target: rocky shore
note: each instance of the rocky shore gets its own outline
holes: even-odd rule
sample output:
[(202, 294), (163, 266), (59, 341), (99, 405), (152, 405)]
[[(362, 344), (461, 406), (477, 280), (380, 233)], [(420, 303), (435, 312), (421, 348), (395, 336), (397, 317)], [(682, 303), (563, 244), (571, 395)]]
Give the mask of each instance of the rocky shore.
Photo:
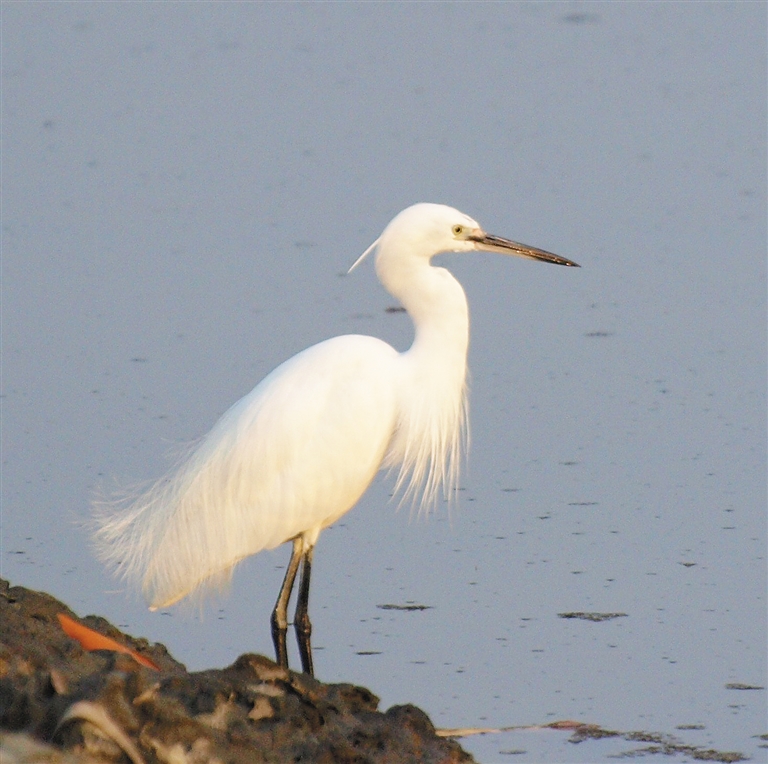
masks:
[[(330, 685), (282, 668), (261, 655), (243, 654), (229, 668), (190, 673), (160, 645), (127, 636), (102, 618), (91, 616), (81, 619), (60, 602), (47, 594), (11, 586), (0, 578), (0, 759), (3, 764), (22, 762), (119, 762), (176, 764), (290, 762), (314, 762), (370, 764), (417, 762), (448, 764), (474, 761), (455, 741), (438, 736), (426, 713), (411, 705), (395, 706), (384, 712), (378, 711), (378, 699), (367, 689), (345, 684)], [(128, 648), (128, 652), (82, 647), (80, 642), (66, 634), (58, 617), (62, 614)], [(139, 663), (129, 651), (135, 653), (160, 670)]]

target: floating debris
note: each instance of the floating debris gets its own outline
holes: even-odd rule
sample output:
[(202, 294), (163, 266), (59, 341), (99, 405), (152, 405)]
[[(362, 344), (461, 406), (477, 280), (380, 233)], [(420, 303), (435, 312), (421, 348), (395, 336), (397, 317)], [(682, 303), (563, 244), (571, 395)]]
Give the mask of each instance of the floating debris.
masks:
[(393, 604), (383, 604), (375, 606), (379, 609), (386, 610), (413, 611), (421, 611), (434, 608), (431, 606), (420, 604), (407, 604), (403, 605)]
[(443, 737), (459, 738), (473, 735), (554, 730), (573, 732), (568, 742), (578, 744), (588, 740), (597, 740), (607, 738), (621, 738), (629, 742), (640, 742), (652, 744), (642, 748), (634, 749), (611, 755), (611, 758), (632, 758), (655, 754), (662, 754), (669, 757), (679, 755), (700, 761), (720, 762), (724, 764), (745, 761), (749, 758), (740, 752), (722, 751), (685, 744), (674, 736), (661, 733), (642, 731), (633, 731), (623, 732), (604, 728), (599, 725), (569, 720), (562, 720), (539, 725), (513, 726), (497, 728), (477, 728), (437, 729), (436, 734)]
[(558, 613), (558, 617), (566, 619), (576, 619), (585, 620), (593, 622), (600, 622), (628, 616), (628, 614), (621, 612), (608, 613), (592, 612), (567, 612), (565, 613)]

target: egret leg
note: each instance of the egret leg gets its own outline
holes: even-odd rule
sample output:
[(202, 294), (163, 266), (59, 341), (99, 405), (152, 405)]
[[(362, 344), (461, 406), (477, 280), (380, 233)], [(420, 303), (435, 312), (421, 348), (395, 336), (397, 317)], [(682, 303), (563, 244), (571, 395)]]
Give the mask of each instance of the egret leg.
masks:
[(303, 555), (302, 570), (294, 620), (294, 624), (303, 672), (314, 676), (311, 646), (311, 639), (312, 625), (309, 617), (308, 606), (313, 549), (311, 546)]
[(271, 617), (271, 628), (277, 663), (283, 667), (288, 669), (288, 658), (286, 645), (287, 617), (287, 609), (295, 579), (302, 556), (302, 540), (296, 537), (293, 541), (293, 549), (286, 573), (274, 608)]

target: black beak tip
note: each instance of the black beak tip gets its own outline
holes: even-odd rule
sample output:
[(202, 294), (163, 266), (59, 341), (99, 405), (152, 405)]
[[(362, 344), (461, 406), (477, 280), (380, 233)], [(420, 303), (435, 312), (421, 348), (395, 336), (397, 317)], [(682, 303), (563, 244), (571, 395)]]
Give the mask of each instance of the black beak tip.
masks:
[(581, 266), (575, 262), (559, 256), (554, 256), (551, 258), (542, 258), (543, 261), (567, 267), (571, 267), (580, 268)]

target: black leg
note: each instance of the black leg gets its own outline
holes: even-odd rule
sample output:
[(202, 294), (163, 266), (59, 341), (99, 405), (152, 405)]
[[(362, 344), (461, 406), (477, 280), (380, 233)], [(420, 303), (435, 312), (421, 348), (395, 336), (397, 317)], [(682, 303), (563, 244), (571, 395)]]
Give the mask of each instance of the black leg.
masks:
[(293, 547), (291, 556), (281, 589), (271, 616), (271, 628), (277, 663), (283, 667), (288, 669), (288, 660), (286, 644), (287, 618), (287, 609), (295, 579), (302, 556), (302, 542), (299, 537), (293, 540)]
[(308, 605), (313, 548), (309, 548), (303, 555), (303, 562), (296, 610), (294, 618), (294, 624), (303, 672), (314, 676), (311, 646), (311, 637), (312, 627), (308, 611)]

